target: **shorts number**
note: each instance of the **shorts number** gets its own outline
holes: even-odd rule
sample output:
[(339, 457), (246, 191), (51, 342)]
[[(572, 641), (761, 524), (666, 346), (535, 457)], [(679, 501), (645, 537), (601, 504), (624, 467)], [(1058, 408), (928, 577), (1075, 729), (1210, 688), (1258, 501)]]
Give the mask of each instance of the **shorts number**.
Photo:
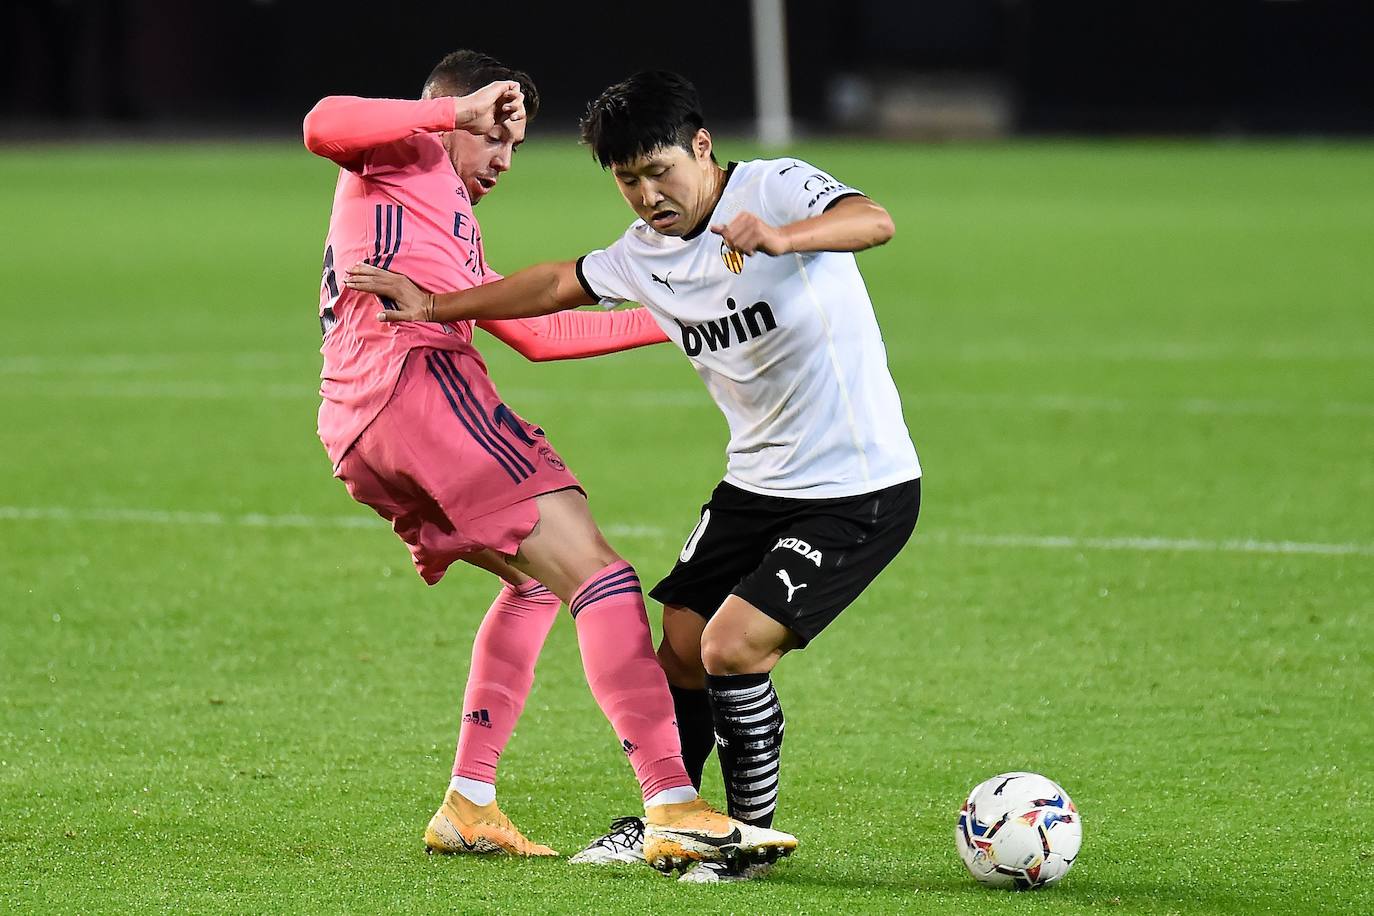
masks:
[(493, 411), (492, 417), (496, 423), (508, 429), (527, 446), (534, 446), (535, 442), (514, 414), (505, 404), (501, 402)]
[(330, 299), (337, 299), (340, 293), (337, 283), (335, 268), (334, 253), (330, 244), (325, 251), (322, 268), (322, 281), (329, 293)]
[(701, 538), (705, 532), (710, 520), (710, 509), (704, 509), (700, 520), (687, 540), (682, 549), (679, 556), (680, 561), (686, 562), (691, 559)]
[(337, 322), (332, 305), (339, 297), (340, 292), (337, 283), (332, 245), (326, 247), (322, 268), (322, 285), (329, 295), (329, 302), (320, 314), (320, 324), (322, 336), (328, 333)]

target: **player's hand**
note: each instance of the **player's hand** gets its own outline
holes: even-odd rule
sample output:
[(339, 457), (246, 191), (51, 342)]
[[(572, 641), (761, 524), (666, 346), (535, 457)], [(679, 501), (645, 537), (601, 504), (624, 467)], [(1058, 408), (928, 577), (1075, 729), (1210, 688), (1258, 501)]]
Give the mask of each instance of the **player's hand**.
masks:
[(502, 80), (492, 82), (470, 94), (455, 98), (455, 128), (481, 135), (486, 133), (499, 123), (523, 120), (526, 116), (523, 92), (518, 81)]
[(384, 322), (417, 321), (432, 320), (434, 296), (414, 284), (407, 276), (360, 262), (345, 271), (343, 284), (349, 288), (387, 298), (395, 303), (395, 309), (388, 308), (377, 314), (377, 320)]
[(744, 255), (750, 255), (760, 252), (769, 255), (780, 255), (792, 251), (788, 238), (776, 227), (770, 225), (752, 213), (744, 212), (738, 215), (727, 224), (716, 224), (711, 226), (711, 231), (721, 236), (728, 246)]

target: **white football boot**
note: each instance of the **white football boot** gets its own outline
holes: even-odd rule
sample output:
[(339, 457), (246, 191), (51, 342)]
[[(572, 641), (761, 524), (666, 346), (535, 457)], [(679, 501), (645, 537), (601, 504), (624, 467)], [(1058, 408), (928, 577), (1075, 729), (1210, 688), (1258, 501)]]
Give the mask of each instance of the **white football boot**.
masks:
[(642, 818), (634, 816), (619, 817), (612, 822), (610, 832), (594, 841), (569, 859), (570, 863), (601, 865), (623, 863), (641, 864), (645, 862), (644, 849), (644, 823)]

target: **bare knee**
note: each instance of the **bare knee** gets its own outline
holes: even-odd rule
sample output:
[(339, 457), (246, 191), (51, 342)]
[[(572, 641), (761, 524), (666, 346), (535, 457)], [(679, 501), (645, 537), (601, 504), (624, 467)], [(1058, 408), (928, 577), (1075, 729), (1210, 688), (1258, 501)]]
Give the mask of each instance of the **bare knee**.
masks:
[(693, 655), (684, 655), (664, 637), (656, 653), (670, 685), (681, 688), (697, 690), (704, 689), (706, 672), (702, 664), (699, 650)]
[(566, 490), (536, 497), (540, 516), (534, 528), (522, 543), (519, 552), (509, 559), (510, 564), (521, 572), (537, 579), (566, 602), (570, 601), (577, 589), (595, 574), (622, 559), (604, 538), (587, 508), (585, 499), (579, 491)]
[(701, 646), (701, 661), (704, 671), (713, 675), (729, 675), (768, 672), (777, 659), (769, 659), (770, 653), (762, 652), (727, 633), (714, 632), (709, 626), (703, 634)]
[(595, 535), (587, 546), (586, 557), (589, 566), (595, 567), (588, 571), (588, 576), (614, 563), (624, 562), (624, 558), (607, 542), (600, 530), (596, 528)]
[(707, 624), (701, 636), (701, 659), (706, 672), (713, 675), (769, 673), (785, 653), (797, 646), (798, 640), (792, 632), (737, 596), (731, 595)]

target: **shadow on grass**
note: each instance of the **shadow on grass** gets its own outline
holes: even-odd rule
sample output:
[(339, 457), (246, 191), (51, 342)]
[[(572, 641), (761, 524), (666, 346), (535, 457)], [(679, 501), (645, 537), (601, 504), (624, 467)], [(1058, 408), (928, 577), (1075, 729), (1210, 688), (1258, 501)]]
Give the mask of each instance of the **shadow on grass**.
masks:
[(1252, 912), (1273, 907), (1283, 908), (1288, 903), (1281, 888), (1234, 888), (1218, 886), (1199, 887), (1194, 884), (1170, 884), (1164, 881), (1143, 879), (1121, 880), (1099, 880), (1089, 875), (1077, 876), (1060, 884), (1029, 892), (1010, 891), (984, 887), (964, 876), (911, 879), (871, 879), (827, 874), (824, 870), (779, 871), (768, 883), (855, 893), (887, 892), (910, 895), (916, 905), (923, 899), (936, 906), (938, 900), (948, 905), (993, 907), (1004, 903), (1019, 908), (1048, 906), (1058, 909), (1075, 905), (1094, 908), (1119, 908), (1120, 912), (1150, 911), (1223, 913), (1228, 912)]
[[(1221, 913), (1289, 910), (1294, 901), (1281, 886), (1243, 887), (1192, 881), (1169, 882), (1166, 877), (1115, 877), (1076, 872), (1063, 883), (1027, 893), (985, 888), (964, 875), (918, 877), (914, 872), (889, 876), (841, 874), (816, 863), (782, 863), (766, 880), (736, 886), (747, 893), (767, 887), (818, 894), (818, 902), (834, 894), (867, 898), (876, 906), (882, 898), (893, 898), (919, 910), (928, 907), (959, 912), (1008, 907), (1018, 910), (1102, 909), (1119, 912)], [(525, 883), (528, 889), (573, 881), (609, 882), (651, 891), (669, 888), (676, 883), (644, 866), (572, 866), (564, 860), (521, 860), (505, 858), (433, 856), (433, 863), (457, 862), (453, 876), (461, 881), (514, 880)]]

